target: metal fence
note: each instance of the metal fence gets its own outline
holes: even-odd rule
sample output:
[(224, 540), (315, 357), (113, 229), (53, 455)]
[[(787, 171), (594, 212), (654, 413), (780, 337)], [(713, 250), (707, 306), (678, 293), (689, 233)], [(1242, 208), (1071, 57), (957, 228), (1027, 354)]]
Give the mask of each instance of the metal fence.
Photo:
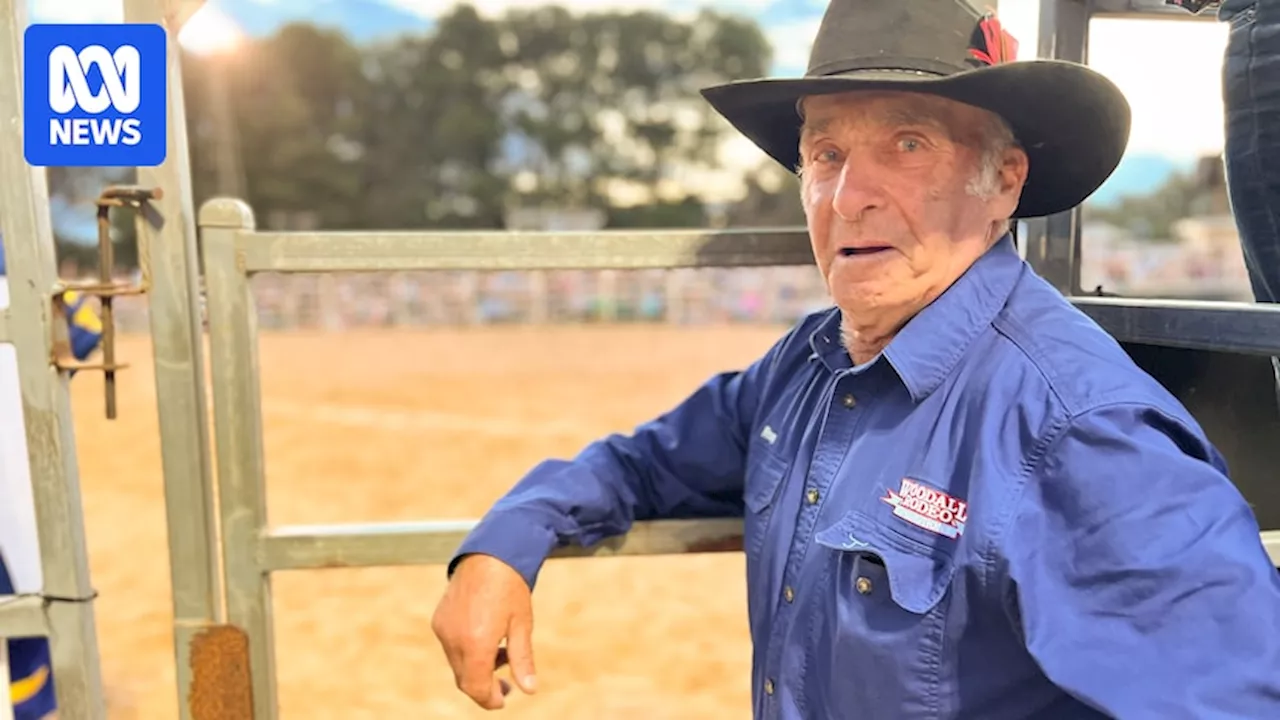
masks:
[[(207, 202), (200, 212), (212, 370), (221, 554), (225, 565), (226, 619), (247, 643), (252, 690), (241, 702), (252, 702), (253, 717), (263, 720), (276, 717), (271, 591), (271, 574), (290, 569), (446, 563), (471, 524), (428, 522), (271, 528), (267, 522), (257, 344), (258, 314), (250, 278), (260, 274), (374, 272), (559, 270), (636, 271), (667, 268), (810, 266), (813, 261), (806, 234), (794, 231), (530, 233), (255, 233), (251, 208), (235, 199), (220, 199)], [(560, 554), (615, 554), (644, 555), (741, 549), (741, 519), (717, 521), (665, 521), (638, 524), (631, 533), (587, 549), (563, 549)], [(171, 496), (202, 494), (206, 499), (192, 505), (207, 505), (213, 493), (212, 485), (196, 488), (187, 483)]]
[[(659, 323), (682, 325), (725, 324), (790, 324), (831, 301), (815, 267), (528, 271), (424, 271), (299, 274), (265, 273), (252, 277), (250, 287), (261, 330), (339, 330), (372, 327), (442, 327), (506, 324)], [(117, 328), (124, 333), (149, 332), (148, 300), (134, 296), (115, 301)]]

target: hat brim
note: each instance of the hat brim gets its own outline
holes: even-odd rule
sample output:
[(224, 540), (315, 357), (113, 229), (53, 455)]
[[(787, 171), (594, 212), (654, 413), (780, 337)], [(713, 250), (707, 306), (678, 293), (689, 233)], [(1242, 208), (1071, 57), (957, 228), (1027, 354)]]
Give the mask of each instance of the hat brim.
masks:
[(944, 76), (894, 71), (860, 71), (847, 74), (789, 79), (768, 78), (733, 82), (702, 89), (703, 96), (720, 115), (775, 160), (794, 173), (799, 161), (798, 147), (801, 123), (795, 103), (803, 96), (859, 90), (899, 90), (933, 94), (993, 112), (1006, 120), (1029, 159), (1028, 176), (1014, 217), (1024, 218), (1050, 215), (1074, 208), (1095, 191), (1117, 167), (1128, 145), (1131, 117), (1129, 105), (1120, 90), (1104, 76), (1080, 64), (1051, 60), (1036, 60), (1001, 64)]

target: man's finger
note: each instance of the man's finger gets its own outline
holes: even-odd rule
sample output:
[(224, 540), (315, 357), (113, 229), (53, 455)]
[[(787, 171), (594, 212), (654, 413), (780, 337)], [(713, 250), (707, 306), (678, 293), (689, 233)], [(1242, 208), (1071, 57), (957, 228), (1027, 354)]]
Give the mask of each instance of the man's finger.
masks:
[(491, 681), (490, 697), (488, 704), (482, 705), (487, 709), (502, 709), (505, 705), (505, 697), (510, 689), (504, 689), (505, 682), (495, 676)]
[(527, 694), (533, 694), (536, 690), (536, 676), (531, 637), (531, 623), (517, 618), (512, 621), (508, 633), (506, 650), (516, 684)]
[(464, 676), (466, 671), (464, 661), (466, 644), (466, 640), (457, 633), (451, 631), (450, 619), (446, 613), (442, 612), (442, 608), (438, 608), (433, 616), (431, 626), (433, 632), (437, 638), (448, 663), (454, 675), (456, 685), (461, 688)]
[(462, 673), (458, 675), (458, 688), (484, 709), (500, 709), (504, 703), (503, 694), (491, 662), (492, 655), (486, 652), (473, 652), (467, 652), (461, 665)]
[(461, 689), (465, 672), (465, 665), (463, 661), (464, 656), (460, 647), (447, 635), (437, 630), (437, 636), (440, 640), (440, 645), (446, 658), (448, 664), (454, 676), (457, 687)]

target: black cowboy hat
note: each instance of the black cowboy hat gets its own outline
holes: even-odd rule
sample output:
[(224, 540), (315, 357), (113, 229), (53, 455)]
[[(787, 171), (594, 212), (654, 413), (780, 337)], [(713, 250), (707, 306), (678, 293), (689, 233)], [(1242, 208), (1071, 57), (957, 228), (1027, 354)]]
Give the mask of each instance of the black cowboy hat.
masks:
[(1015, 217), (1037, 217), (1071, 209), (1097, 189), (1117, 167), (1129, 139), (1130, 108), (1122, 93), (1108, 79), (1082, 64), (1053, 60), (1011, 61), (1017, 45), (992, 14), (980, 14), (964, 0), (830, 0), (815, 40), (804, 78), (741, 80), (704, 89), (704, 98), (737, 129), (790, 171), (797, 169), (801, 120), (796, 105), (803, 96), (859, 90), (901, 90), (932, 94), (991, 111), (1007, 122), (1029, 159), (1029, 172)]

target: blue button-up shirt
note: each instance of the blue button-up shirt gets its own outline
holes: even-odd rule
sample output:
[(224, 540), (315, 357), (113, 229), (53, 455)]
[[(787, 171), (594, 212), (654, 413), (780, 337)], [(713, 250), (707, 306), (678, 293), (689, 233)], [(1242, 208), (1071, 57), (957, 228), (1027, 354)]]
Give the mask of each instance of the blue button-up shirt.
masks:
[(602, 438), (572, 460), (542, 462), (488, 513), (457, 553), (491, 553), (516, 568), (532, 586), (547, 554), (559, 543), (589, 544), (626, 531), (634, 520), (744, 515), (755, 719), (1098, 718), (1189, 720), (1280, 718), (1280, 577), (1264, 551), (1255, 518), (1198, 425), (1169, 393), (1133, 364), (1117, 343), (1029, 269), (1006, 237), (907, 325), (874, 361), (854, 367), (839, 340), (840, 314), (834, 309), (809, 316), (749, 368), (712, 377), (678, 406), (627, 435)]

